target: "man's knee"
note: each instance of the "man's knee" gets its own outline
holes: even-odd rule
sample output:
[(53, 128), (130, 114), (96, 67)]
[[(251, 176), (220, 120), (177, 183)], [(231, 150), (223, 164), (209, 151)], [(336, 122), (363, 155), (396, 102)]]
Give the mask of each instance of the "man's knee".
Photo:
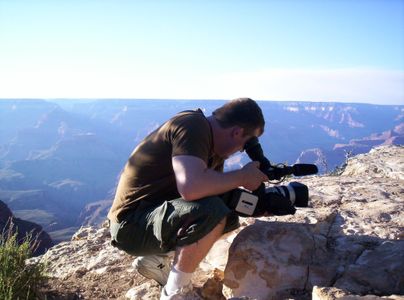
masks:
[(221, 220), (216, 227), (224, 229), (225, 226), (227, 222), (227, 216), (225, 216), (225, 217), (221, 219)]

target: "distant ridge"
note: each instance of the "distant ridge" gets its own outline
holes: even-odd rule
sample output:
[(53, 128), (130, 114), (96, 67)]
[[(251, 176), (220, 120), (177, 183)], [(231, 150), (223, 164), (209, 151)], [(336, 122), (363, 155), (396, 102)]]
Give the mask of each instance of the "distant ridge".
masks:
[(43, 255), (46, 251), (54, 245), (49, 235), (44, 231), (43, 231), (41, 226), (32, 222), (27, 221), (14, 217), (11, 211), (8, 207), (4, 202), (0, 200), (0, 232), (6, 232), (10, 229), (13, 232), (17, 232), (17, 241), (23, 241), (27, 234), (31, 234), (32, 238), (34, 239), (34, 243), (32, 244), (33, 250), (33, 256)]

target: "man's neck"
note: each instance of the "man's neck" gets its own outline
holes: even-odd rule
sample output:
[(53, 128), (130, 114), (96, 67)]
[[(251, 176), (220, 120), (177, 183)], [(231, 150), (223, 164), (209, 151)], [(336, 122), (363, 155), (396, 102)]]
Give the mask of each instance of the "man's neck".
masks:
[(207, 117), (207, 119), (210, 125), (212, 134), (213, 144), (213, 151), (216, 155), (217, 154), (215, 150), (215, 145), (217, 145), (219, 136), (220, 134), (220, 130), (221, 128), (219, 124), (213, 115), (211, 115)]
[(210, 124), (212, 130), (213, 140), (213, 145), (214, 145), (213, 149), (214, 153), (220, 157), (221, 157), (220, 153), (218, 153), (219, 149), (221, 149), (223, 145), (224, 142), (225, 144), (227, 140), (229, 135), (228, 131), (231, 130), (230, 128), (226, 129), (221, 127), (219, 123), (212, 114), (211, 116), (207, 117), (207, 119)]

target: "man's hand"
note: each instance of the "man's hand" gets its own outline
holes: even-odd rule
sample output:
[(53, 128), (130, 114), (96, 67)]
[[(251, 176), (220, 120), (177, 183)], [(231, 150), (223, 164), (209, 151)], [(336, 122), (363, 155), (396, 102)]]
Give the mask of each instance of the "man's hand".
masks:
[(268, 177), (259, 169), (259, 162), (255, 161), (251, 162), (250, 162), (244, 166), (241, 170), (241, 171), (243, 175), (242, 182), (243, 180), (242, 186), (247, 189), (251, 191), (253, 191), (257, 189), (263, 181), (267, 181)]

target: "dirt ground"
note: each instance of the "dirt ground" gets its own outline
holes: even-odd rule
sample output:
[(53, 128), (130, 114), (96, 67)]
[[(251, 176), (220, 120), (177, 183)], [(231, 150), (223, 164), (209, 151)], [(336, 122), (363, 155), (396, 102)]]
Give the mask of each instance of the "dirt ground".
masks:
[[(116, 268), (111, 269), (107, 272), (100, 274), (89, 272), (83, 273), (77, 272), (73, 275), (63, 279), (63, 280), (56, 278), (49, 278), (46, 283), (42, 286), (40, 293), (40, 299), (57, 300), (96, 299), (117, 299), (121, 300), (126, 299), (125, 295), (128, 290), (136, 285), (140, 285), (147, 281), (144, 277), (134, 272), (129, 275), (125, 267), (117, 266)], [(128, 258), (128, 260), (133, 260), (132, 258)], [(155, 286), (159, 286), (156, 282)]]

